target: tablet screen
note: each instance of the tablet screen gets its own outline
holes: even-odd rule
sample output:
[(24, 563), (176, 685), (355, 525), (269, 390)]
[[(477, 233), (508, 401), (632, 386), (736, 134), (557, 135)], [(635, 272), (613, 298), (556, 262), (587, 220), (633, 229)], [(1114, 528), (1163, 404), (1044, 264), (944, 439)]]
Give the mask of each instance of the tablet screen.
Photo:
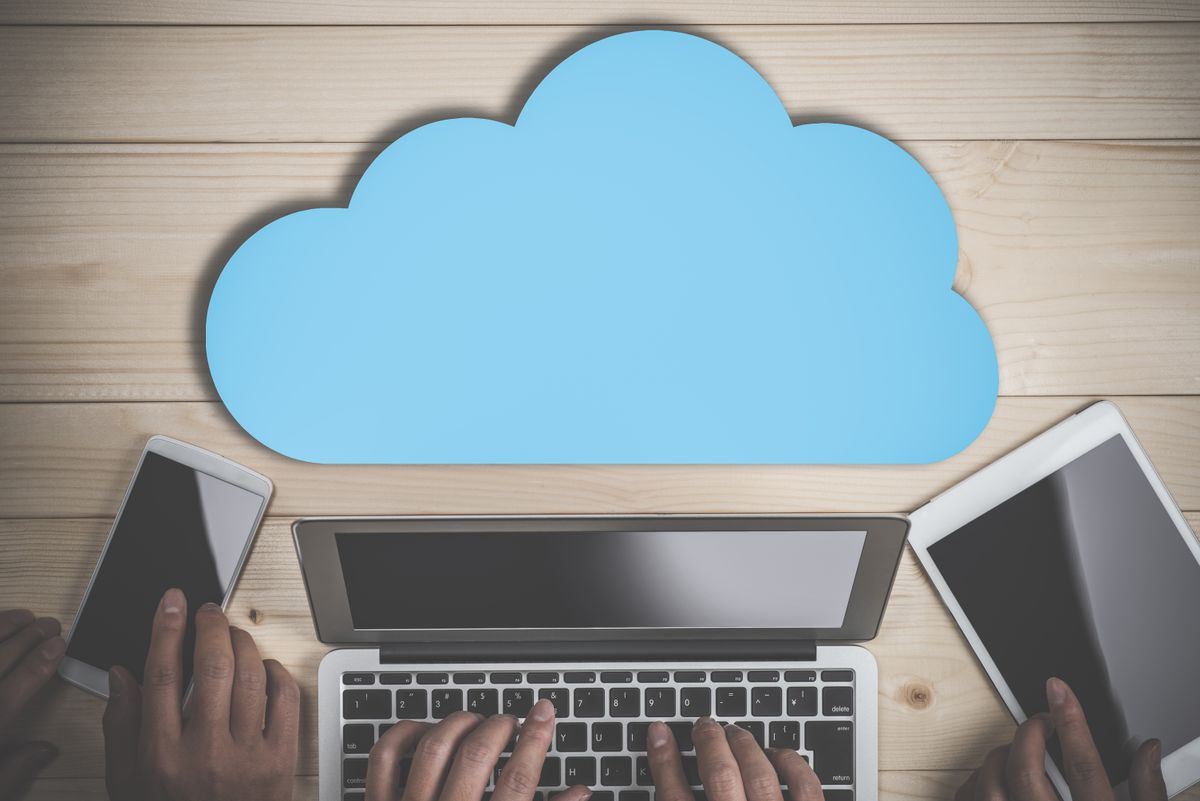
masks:
[[(1115, 436), (932, 545), (928, 551), (1022, 708), (1030, 715), (1047, 709), (1043, 685), (1051, 675), (1064, 679), (1076, 693), (1087, 715), (1109, 779), (1114, 785), (1124, 781), (1132, 752), (1146, 739), (1158, 737), (1166, 755), (1200, 736), (1200, 694), (1196, 670), (1200, 662), (1200, 566), (1123, 439)], [(1055, 742), (1051, 756), (1063, 767)]]

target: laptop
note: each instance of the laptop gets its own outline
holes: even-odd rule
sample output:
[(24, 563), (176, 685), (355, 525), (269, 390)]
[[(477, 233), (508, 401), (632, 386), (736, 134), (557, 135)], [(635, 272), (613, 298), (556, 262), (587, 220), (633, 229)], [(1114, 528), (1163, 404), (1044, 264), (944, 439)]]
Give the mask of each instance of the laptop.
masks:
[(877, 667), (869, 650), (849, 643), (875, 637), (909, 526), (901, 516), (845, 517), (550, 517), (306, 519), (292, 528), (319, 640), (342, 646), (322, 659), (318, 675), (319, 801), (362, 801), (369, 750), (387, 728), (404, 719), (437, 721), (458, 710), (523, 717), (536, 700), (549, 697), (557, 711), (555, 741), (542, 773), (537, 801), (578, 783), (594, 787), (593, 801), (654, 801), (654, 788), (646, 756), (646, 729), (653, 720), (667, 721), (681, 745), (685, 770), (698, 791), (700, 783), (689, 731), (703, 714), (746, 727), (766, 747), (792, 748), (808, 759), (823, 784), (827, 801), (874, 801), (877, 791)]

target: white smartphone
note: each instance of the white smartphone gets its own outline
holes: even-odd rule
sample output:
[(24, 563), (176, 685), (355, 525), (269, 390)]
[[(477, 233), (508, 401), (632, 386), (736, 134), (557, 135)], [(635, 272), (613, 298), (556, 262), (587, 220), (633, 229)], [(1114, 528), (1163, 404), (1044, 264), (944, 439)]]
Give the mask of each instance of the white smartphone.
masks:
[(213, 453), (167, 437), (155, 436), (147, 442), (85, 593), (67, 641), (67, 650), (58, 672), (64, 680), (102, 697), (109, 697), (107, 670), (118, 665), (128, 669), (141, 683), (154, 614), (163, 593), (172, 586), (181, 589), (187, 598), (189, 619), (184, 654), (185, 688), (190, 682), (195, 633), (193, 613), (207, 601), (225, 607), (274, 489), (270, 479)]

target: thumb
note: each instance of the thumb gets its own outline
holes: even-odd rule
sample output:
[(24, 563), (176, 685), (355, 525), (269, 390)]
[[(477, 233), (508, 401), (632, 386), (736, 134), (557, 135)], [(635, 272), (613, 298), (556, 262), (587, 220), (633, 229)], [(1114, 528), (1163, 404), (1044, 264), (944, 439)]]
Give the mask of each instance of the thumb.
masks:
[(1161, 769), (1161, 742), (1155, 739), (1146, 742), (1137, 750), (1133, 758), (1129, 773), (1129, 787), (1132, 801), (1166, 801), (1167, 795), (1164, 778)]
[(141, 716), (141, 691), (132, 675), (123, 667), (113, 667), (109, 672), (109, 700), (103, 716), (103, 730), (105, 742), (106, 784), (111, 798), (128, 797), (136, 769)]
[(52, 744), (47, 742), (33, 742), (20, 745), (0, 755), (0, 799), (15, 799), (18, 795), (34, 778), (38, 772), (52, 761), (58, 754), (57, 748)]

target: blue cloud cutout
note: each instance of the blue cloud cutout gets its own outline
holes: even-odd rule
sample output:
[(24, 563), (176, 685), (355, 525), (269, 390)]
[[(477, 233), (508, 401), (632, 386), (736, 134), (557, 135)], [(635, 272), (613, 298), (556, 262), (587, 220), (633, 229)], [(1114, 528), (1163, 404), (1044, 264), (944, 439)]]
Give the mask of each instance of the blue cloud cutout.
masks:
[(256, 232), (231, 257), (214, 288), (207, 317), (207, 353), (214, 384), (233, 417), (260, 442), (290, 457), (322, 463), (924, 463), (946, 458), (968, 445), (986, 425), (996, 403), (998, 372), (994, 348), (980, 316), (951, 288), (958, 254), (952, 213), (931, 177), (902, 148), (861, 128), (831, 124), (791, 125), (787, 111), (765, 80), (735, 54), (698, 36), (643, 30), (602, 39), (567, 58), (540, 83), (513, 126), (484, 119), (449, 119), (422, 126), (389, 145), (364, 174), (348, 206), (291, 213)]

